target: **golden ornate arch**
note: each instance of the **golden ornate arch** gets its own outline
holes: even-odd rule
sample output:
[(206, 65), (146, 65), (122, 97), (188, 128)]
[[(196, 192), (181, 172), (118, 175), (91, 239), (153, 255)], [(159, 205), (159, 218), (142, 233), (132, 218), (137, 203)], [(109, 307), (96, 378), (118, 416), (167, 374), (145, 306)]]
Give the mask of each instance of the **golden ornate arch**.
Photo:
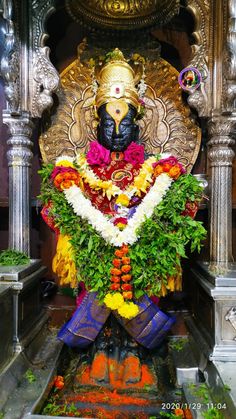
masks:
[[(190, 116), (190, 110), (183, 100), (181, 89), (178, 82), (178, 71), (167, 62), (161, 58), (156, 61), (147, 61), (146, 66), (146, 78), (147, 90), (144, 98), (146, 105), (146, 111), (143, 119), (138, 122), (140, 126), (140, 138), (148, 154), (154, 154), (167, 152), (177, 156), (185, 167), (190, 171), (198, 155), (201, 139), (201, 132), (199, 128)], [(79, 57), (70, 64), (61, 74), (61, 87), (58, 93), (59, 105), (57, 111), (51, 118), (50, 126), (42, 133), (39, 143), (44, 162), (54, 162), (57, 157), (64, 154), (73, 156), (80, 152), (86, 152), (90, 141), (96, 139), (96, 133), (97, 121), (93, 112), (94, 92), (92, 86), (92, 69), (88, 61), (82, 62)]]

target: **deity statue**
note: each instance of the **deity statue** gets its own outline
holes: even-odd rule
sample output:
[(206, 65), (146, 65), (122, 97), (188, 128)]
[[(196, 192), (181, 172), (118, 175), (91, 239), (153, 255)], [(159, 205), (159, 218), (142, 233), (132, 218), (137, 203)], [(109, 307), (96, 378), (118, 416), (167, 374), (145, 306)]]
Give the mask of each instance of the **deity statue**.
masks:
[[(97, 87), (95, 101), (95, 109), (98, 119), (97, 141), (91, 141), (87, 154), (79, 153), (75, 158), (64, 155), (57, 158), (55, 165), (48, 165), (43, 170), (42, 198), (45, 204), (42, 214), (47, 223), (56, 231), (58, 238), (56, 255), (53, 261), (53, 268), (63, 284), (69, 284), (79, 291), (76, 310), (72, 317), (60, 330), (58, 337), (70, 347), (85, 348), (97, 340), (97, 356), (101, 356), (107, 348), (104, 335), (113, 340), (113, 346), (119, 346), (118, 328), (125, 330), (130, 338), (124, 335), (122, 345), (128, 348), (119, 359), (121, 364), (130, 353), (137, 354), (137, 348), (153, 349), (160, 345), (173, 323), (173, 318), (161, 311), (158, 305), (158, 299), (170, 292), (181, 289), (181, 257), (185, 257), (185, 248), (190, 242), (192, 251), (199, 246), (205, 234), (203, 226), (194, 219), (203, 191), (197, 180), (188, 173), (174, 155), (146, 155), (143, 145), (139, 144), (139, 128), (136, 121), (142, 117), (143, 107), (139, 86), (140, 80), (136, 76), (132, 67), (124, 58), (122, 53), (115, 49), (97, 75)], [(91, 377), (100, 383), (109, 381), (105, 368), (97, 376), (93, 360), (91, 367)], [(125, 383), (132, 385), (142, 380), (142, 369), (138, 368), (138, 378), (126, 373)], [(112, 320), (106, 331), (106, 323), (112, 313)]]

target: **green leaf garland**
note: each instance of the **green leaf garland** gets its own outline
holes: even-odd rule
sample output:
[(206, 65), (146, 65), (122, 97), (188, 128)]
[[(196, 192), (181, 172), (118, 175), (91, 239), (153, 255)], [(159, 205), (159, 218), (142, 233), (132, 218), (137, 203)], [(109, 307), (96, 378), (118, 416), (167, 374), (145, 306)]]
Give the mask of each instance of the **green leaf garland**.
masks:
[[(149, 295), (160, 295), (162, 283), (166, 283), (169, 276), (177, 275), (180, 265), (180, 257), (186, 257), (186, 247), (189, 243), (191, 251), (200, 250), (201, 244), (207, 234), (201, 222), (194, 220), (190, 217), (181, 215), (185, 208), (186, 202), (195, 202), (200, 200), (202, 195), (202, 188), (196, 178), (188, 174), (180, 176), (171, 186), (163, 200), (155, 209), (152, 217), (147, 219), (138, 230), (139, 239), (128, 249), (131, 260), (133, 283), (136, 299), (145, 293)], [(56, 189), (51, 181), (50, 176), (53, 166), (48, 164), (40, 172), (42, 177), (41, 198), (44, 204), (52, 201), (52, 208), (49, 214), (54, 217), (55, 225), (59, 228), (61, 233), (70, 235), (74, 253), (74, 259), (78, 272), (78, 281), (83, 281), (88, 289), (98, 292), (99, 296), (102, 300), (109, 290), (110, 282), (110, 274), (115, 248), (104, 240), (87, 221), (76, 215), (63, 194)]]

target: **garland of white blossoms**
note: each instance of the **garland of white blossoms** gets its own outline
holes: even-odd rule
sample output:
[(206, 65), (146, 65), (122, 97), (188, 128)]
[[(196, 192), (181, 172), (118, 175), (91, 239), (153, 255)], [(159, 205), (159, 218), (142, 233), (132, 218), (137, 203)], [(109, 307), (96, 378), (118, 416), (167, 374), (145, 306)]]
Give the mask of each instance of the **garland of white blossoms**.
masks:
[(120, 231), (103, 213), (94, 207), (88, 199), (84, 196), (82, 191), (78, 186), (74, 185), (63, 191), (65, 195), (67, 202), (73, 207), (75, 214), (88, 221), (98, 233), (102, 236), (105, 241), (114, 246), (120, 247), (123, 244), (133, 244), (138, 240), (137, 230), (146, 219), (151, 217), (156, 206), (160, 203), (170, 187), (173, 180), (168, 174), (162, 172), (156, 179), (153, 185), (138, 207), (132, 218), (129, 219), (127, 225), (124, 230)]

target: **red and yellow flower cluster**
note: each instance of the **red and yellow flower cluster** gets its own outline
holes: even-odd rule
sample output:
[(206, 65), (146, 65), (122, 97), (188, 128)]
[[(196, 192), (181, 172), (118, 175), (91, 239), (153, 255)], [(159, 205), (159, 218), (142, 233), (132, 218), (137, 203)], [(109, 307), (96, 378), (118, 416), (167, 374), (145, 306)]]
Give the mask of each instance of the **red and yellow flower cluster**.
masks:
[(131, 271), (130, 259), (127, 255), (129, 250), (127, 245), (123, 245), (121, 248), (116, 250), (115, 253), (116, 258), (113, 259), (113, 267), (110, 272), (111, 272), (111, 281), (112, 283), (110, 287), (111, 291), (122, 291), (122, 295), (125, 300), (130, 300), (133, 298), (132, 285), (130, 282), (132, 278)]
[(153, 164), (154, 172), (154, 176), (157, 177), (161, 174), (163, 173), (167, 173), (170, 177), (176, 180), (178, 179), (180, 175), (186, 172), (184, 168), (178, 161), (175, 157), (171, 156), (172, 157), (162, 159), (157, 162)]
[(74, 185), (75, 185), (79, 186), (80, 184), (81, 177), (77, 170), (70, 167), (58, 166), (56, 167), (55, 167), (52, 173), (51, 177), (53, 181), (54, 185), (59, 191), (64, 191), (62, 190), (67, 189)]

